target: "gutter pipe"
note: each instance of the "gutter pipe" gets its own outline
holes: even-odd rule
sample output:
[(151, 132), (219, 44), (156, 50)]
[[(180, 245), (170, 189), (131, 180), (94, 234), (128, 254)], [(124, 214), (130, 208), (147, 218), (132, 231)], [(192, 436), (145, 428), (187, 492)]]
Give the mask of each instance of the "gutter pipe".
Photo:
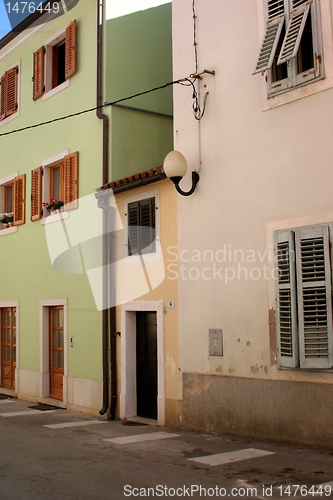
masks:
[[(113, 237), (111, 236), (109, 241), (110, 229), (110, 224), (112, 217), (112, 209), (108, 204), (106, 199), (103, 199), (102, 204), (98, 204), (103, 211), (102, 227), (103, 231), (102, 238), (102, 263), (103, 267), (102, 280), (103, 303), (102, 320), (102, 355), (103, 377), (103, 405), (99, 413), (103, 416), (108, 410), (108, 417), (114, 420), (117, 399), (116, 356), (116, 323), (115, 318), (114, 291), (112, 294), (112, 307), (108, 308), (109, 300), (109, 263), (113, 263), (111, 259), (113, 252)], [(103, 130), (102, 165), (102, 181), (103, 185), (108, 184), (109, 146), (109, 121), (108, 116), (102, 113), (103, 97), (103, 81), (102, 77), (103, 73), (103, 0), (97, 0), (97, 93), (96, 97), (97, 105), (96, 117), (102, 120)], [(109, 398), (109, 362), (111, 362), (111, 393)], [(111, 352), (109, 357), (109, 342)], [(109, 337), (109, 328), (110, 330), (110, 340)]]

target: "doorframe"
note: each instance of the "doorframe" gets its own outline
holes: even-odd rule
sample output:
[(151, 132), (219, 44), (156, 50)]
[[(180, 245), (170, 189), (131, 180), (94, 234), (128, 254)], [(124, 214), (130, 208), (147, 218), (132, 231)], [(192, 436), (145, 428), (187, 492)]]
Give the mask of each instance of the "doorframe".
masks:
[(68, 343), (68, 299), (46, 299), (40, 300), (39, 313), (39, 321), (40, 327), (39, 331), (40, 345), (40, 362), (39, 385), (39, 398), (50, 398), (50, 377), (49, 326), (49, 314), (51, 306), (63, 306), (64, 316), (64, 365), (63, 388), (63, 402), (67, 404), (68, 396), (68, 351), (67, 347)]
[[(15, 379), (15, 390), (9, 389), (4, 389), (4, 390), (12, 392), (17, 395), (19, 391), (18, 382), (19, 384), (19, 375), (18, 377), (20, 366), (20, 310), (20, 305), (19, 301), (0, 301), (0, 308), (12, 307), (16, 307), (16, 356)], [(1, 355), (0, 357), (0, 371), (1, 369)], [(1, 321), (1, 314), (0, 316), (0, 323)], [(1, 378), (0, 381), (1, 384)]]
[(157, 410), (158, 416), (157, 421), (159, 425), (165, 426), (165, 381), (164, 358), (164, 313), (163, 300), (156, 300), (154, 301), (132, 301), (121, 305), (121, 381), (120, 404), (120, 419), (129, 418), (137, 416), (136, 372), (136, 312), (149, 311), (156, 312), (157, 326), (157, 371), (158, 383)]

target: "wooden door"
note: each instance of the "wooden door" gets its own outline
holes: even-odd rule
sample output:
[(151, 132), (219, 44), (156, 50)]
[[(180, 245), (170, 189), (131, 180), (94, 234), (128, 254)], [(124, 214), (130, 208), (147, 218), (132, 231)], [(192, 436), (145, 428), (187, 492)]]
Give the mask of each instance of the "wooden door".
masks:
[(16, 357), (16, 308), (14, 307), (1, 308), (1, 386), (5, 388), (15, 389), (15, 379)]
[(63, 400), (63, 386), (64, 364), (64, 331), (63, 327), (64, 323), (63, 312), (63, 306), (52, 306), (50, 309), (50, 328), (49, 332), (50, 334), (49, 338), (50, 352), (50, 398)]
[(158, 390), (157, 367), (157, 317), (156, 312), (136, 312), (136, 333), (137, 377), (137, 415), (145, 418), (157, 419), (157, 400)]

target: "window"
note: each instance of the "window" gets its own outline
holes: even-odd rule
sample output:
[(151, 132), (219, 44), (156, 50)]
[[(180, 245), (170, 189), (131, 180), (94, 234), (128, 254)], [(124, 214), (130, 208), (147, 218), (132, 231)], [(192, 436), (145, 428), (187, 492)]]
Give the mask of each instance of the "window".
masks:
[(26, 178), (25, 174), (21, 175), (14, 174), (0, 180), (0, 213), (14, 213), (14, 227), (25, 223), (25, 188)]
[(0, 98), (0, 121), (1, 121), (16, 113), (18, 110), (18, 78), (19, 70), (18, 65), (6, 71), (1, 77), (0, 80), (1, 89)]
[(64, 162), (62, 162), (50, 167), (50, 189), (49, 198), (50, 200), (56, 198), (59, 200), (64, 200), (64, 185), (63, 181), (64, 169)]
[(57, 91), (67, 86), (69, 79), (76, 73), (76, 20), (68, 25), (66, 29), (61, 30), (53, 38), (49, 40), (39, 49), (34, 54), (34, 60), (33, 64), (34, 68), (33, 85), (33, 99), (36, 100), (55, 89)]
[(321, 225), (297, 228), (293, 230), (279, 231), (274, 234), (275, 240), (275, 252), (278, 274), (276, 282), (277, 290), (277, 342), (278, 362), (280, 367), (311, 369), (329, 369), (333, 367), (332, 301), (332, 271), (330, 249), (332, 238), (332, 227), (328, 225)]
[(61, 154), (62, 158), (55, 157), (54, 159), (46, 160), (45, 165), (37, 168), (32, 171), (31, 211), (31, 221), (38, 220), (47, 215), (46, 209), (43, 212), (43, 201), (50, 202), (54, 198), (64, 202), (66, 211), (77, 208), (78, 204), (78, 152), (64, 155)]
[(320, 41), (320, 29), (319, 24), (320, 16), (318, 0), (265, 0), (267, 7), (267, 17), (266, 30), (254, 73), (266, 72), (269, 96), (312, 81), (323, 76), (322, 53)]
[(134, 255), (150, 253), (154, 253), (156, 249), (155, 236), (155, 198), (148, 198), (145, 199), (128, 203), (127, 209), (128, 223), (128, 255)]

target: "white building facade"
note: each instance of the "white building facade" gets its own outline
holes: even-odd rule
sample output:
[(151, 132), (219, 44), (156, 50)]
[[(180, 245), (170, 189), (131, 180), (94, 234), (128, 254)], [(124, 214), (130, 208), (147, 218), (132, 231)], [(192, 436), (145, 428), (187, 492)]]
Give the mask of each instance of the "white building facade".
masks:
[[(183, 394), (179, 402), (180, 424), (192, 429), (208, 432), (229, 433), (260, 438), (326, 446), (332, 443), (333, 431), (330, 423), (333, 410), (332, 257), (333, 221), (332, 173), (333, 87), (332, 4), (330, 0), (173, 0), (173, 40), (174, 80), (203, 72), (194, 82), (200, 107), (194, 118), (192, 89), (178, 84), (174, 89), (174, 148), (184, 153), (190, 170), (197, 170), (201, 178), (194, 194), (188, 197), (178, 196), (178, 248), (169, 248), (166, 262), (179, 284), (179, 349)], [(190, 172), (180, 185), (185, 189), (190, 185)]]

